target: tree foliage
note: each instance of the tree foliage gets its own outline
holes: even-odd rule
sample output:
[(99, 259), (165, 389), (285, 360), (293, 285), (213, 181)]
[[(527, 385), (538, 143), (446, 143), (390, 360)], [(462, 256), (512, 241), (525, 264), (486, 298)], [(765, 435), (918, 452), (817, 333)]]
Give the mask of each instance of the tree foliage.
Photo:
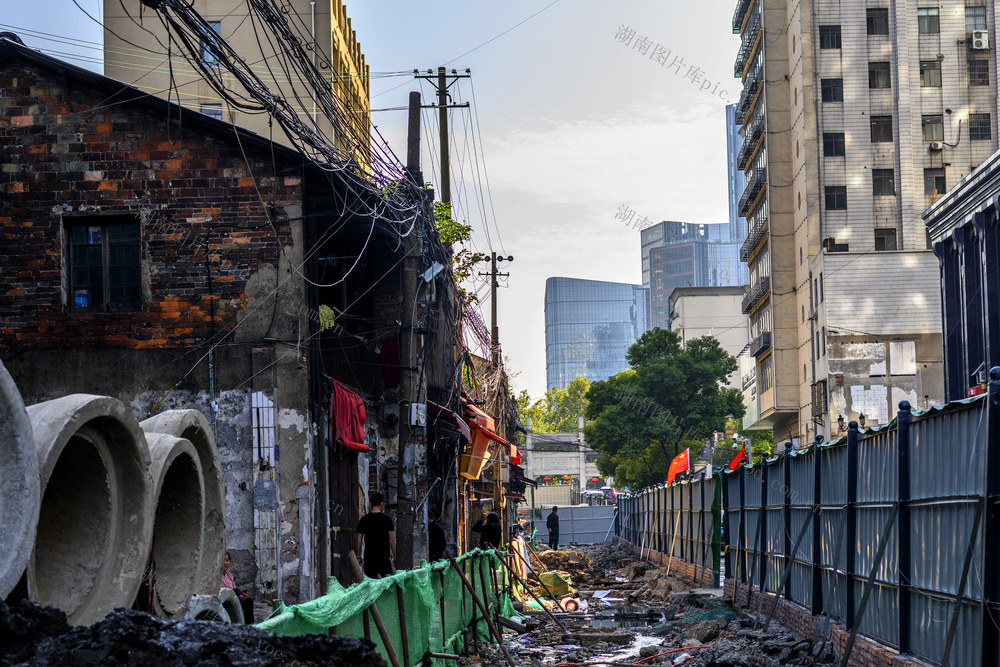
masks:
[(517, 397), (518, 409), (523, 423), (527, 426), (527, 419), (531, 418), (531, 427), (534, 432), (545, 433), (568, 433), (578, 431), (578, 418), (586, 413), (587, 400), (586, 396), (591, 385), (588, 379), (577, 377), (568, 384), (565, 390), (554, 387), (548, 390), (542, 399), (532, 401), (526, 390), (522, 390)]
[(463, 245), (471, 239), (472, 227), (457, 221), (452, 216), (452, 209), (449, 203), (437, 201), (433, 205), (435, 224), (442, 242), (448, 244), (461, 244), (462, 246), (458, 251), (453, 253), (452, 269), (456, 287), (461, 294), (465, 305), (476, 302), (479, 298), (473, 293), (469, 292), (462, 287), (463, 283), (473, 275), (476, 264), (487, 258), (485, 253), (472, 251)]
[(637, 488), (665, 480), (670, 461), (684, 448), (691, 447), (693, 456), (703, 449), (705, 440), (716, 430), (724, 430), (727, 416), (740, 417), (745, 413), (741, 395), (737, 389), (724, 386), (727, 376), (736, 370), (737, 362), (710, 336), (693, 339), (683, 346), (678, 333), (657, 328), (643, 334), (627, 351), (630, 369), (601, 382), (593, 383), (587, 395), (589, 402), (586, 414), (585, 440), (600, 453), (596, 464), (603, 475), (615, 477), (616, 486)]

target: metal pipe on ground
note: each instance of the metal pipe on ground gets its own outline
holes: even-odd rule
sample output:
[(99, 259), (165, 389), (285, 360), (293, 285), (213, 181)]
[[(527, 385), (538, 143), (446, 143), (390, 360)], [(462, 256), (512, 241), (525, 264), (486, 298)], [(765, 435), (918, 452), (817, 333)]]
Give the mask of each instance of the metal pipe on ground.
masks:
[(139, 607), (166, 619), (183, 616), (190, 598), (197, 594), (198, 566), (202, 559), (202, 545), (205, 518), (204, 485), (198, 452), (190, 441), (165, 434), (149, 433), (146, 435), (151, 461), (150, 471), (153, 484), (154, 514), (154, 538), (149, 561), (152, 566), (146, 577), (145, 591), (140, 591), (140, 598), (146, 593), (147, 599), (138, 599)]
[(196, 409), (183, 410), (168, 410), (140, 422), (140, 426), (145, 433), (161, 433), (188, 440), (195, 448), (201, 468), (204, 487), (204, 524), (201, 553), (198, 568), (196, 594), (213, 594), (218, 590), (226, 547), (225, 502), (225, 487), (222, 477), (221, 464), (211, 425), (206, 417)]
[(33, 554), (27, 567), (28, 597), (42, 605), (51, 605), (64, 611), (72, 625), (88, 625), (101, 620), (117, 607), (132, 605), (140, 586), (151, 544), (153, 516), (149, 474), (150, 462), (145, 437), (130, 410), (114, 398), (82, 394), (74, 394), (28, 407), (38, 456), (41, 496), (38, 524)]
[(4, 462), (0, 467), (0, 534), (3, 538), (0, 542), (0, 599), (5, 598), (17, 585), (29, 562), (33, 548), (39, 515), (40, 495), (38, 460), (31, 423), (19, 391), (4, 366), (0, 362), (0, 458)]

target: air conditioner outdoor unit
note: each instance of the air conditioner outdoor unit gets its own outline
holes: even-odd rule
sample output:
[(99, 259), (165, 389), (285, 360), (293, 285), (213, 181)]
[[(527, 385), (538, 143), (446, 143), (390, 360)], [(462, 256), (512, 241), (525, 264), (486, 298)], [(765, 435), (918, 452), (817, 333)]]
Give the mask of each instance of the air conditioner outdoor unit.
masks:
[(969, 41), (970, 49), (975, 50), (990, 50), (989, 35), (988, 31), (982, 30), (977, 30), (972, 32)]
[(933, 151), (941, 151), (944, 147), (944, 143), (941, 141), (934, 141), (929, 143), (929, 149)]

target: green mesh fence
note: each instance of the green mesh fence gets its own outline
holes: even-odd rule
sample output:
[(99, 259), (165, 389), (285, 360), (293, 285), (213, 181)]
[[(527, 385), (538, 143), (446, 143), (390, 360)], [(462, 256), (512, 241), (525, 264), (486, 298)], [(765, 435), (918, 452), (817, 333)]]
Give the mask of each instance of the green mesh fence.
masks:
[[(456, 570), (446, 561), (438, 561), (380, 579), (366, 579), (346, 589), (333, 578), (329, 579), (327, 594), (315, 600), (292, 606), (280, 605), (275, 615), (256, 626), (282, 636), (313, 634), (332, 634), (354, 637), (365, 637), (363, 613), (374, 601), (401, 666), (412, 667), (429, 652), (460, 654), (464, 646), (463, 631), (471, 625), (475, 612), (477, 637), (480, 641), (493, 642), (488, 626)], [(498, 604), (503, 616), (514, 615), (509, 597), (503, 594), (499, 602), (494, 591), (491, 569), (496, 569), (497, 585), (502, 591), (505, 580), (503, 569), (495, 550), (484, 551), (476, 549), (459, 559), (460, 566), (482, 602), (491, 610)], [(401, 618), (399, 611), (399, 589), (405, 614), (409, 660), (404, 662)], [(374, 620), (369, 618), (371, 639), (388, 662), (388, 656)], [(446, 665), (445, 659), (431, 659), (431, 665)], [(443, 591), (444, 619), (440, 611)]]

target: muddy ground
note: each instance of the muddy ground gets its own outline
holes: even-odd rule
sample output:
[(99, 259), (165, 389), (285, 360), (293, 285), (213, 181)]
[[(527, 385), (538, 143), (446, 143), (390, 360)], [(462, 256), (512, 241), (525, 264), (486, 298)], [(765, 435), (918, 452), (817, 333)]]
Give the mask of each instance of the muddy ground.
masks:
[[(585, 664), (723, 666), (821, 665), (834, 664), (829, 649), (797, 637), (773, 621), (768, 631), (754, 628), (754, 620), (732, 608), (721, 596), (721, 590), (703, 590), (675, 576), (667, 576), (664, 568), (639, 560), (622, 545), (608, 542), (590, 547), (576, 547), (538, 553), (547, 568), (571, 573), (573, 594), (583, 605), (578, 613), (556, 614), (569, 631), (565, 632), (543, 613), (529, 611), (528, 634), (507, 633), (505, 639), (515, 662), (520, 665), (580, 665)], [(507, 664), (496, 647), (481, 647), (479, 656), (464, 658), (461, 665), (496, 667)], [(534, 588), (536, 594), (543, 595), (541, 588)]]
[(172, 667), (184, 665), (272, 667), (278, 666), (342, 665), (352, 667), (382, 666), (386, 664), (370, 642), (360, 639), (314, 635), (298, 637), (282, 637), (248, 626), (222, 624), (211, 621), (165, 621), (139, 611), (120, 609), (93, 626), (71, 628), (62, 612), (25, 601), (8, 606), (0, 599), (0, 665), (27, 665), (47, 667), (132, 665), (146, 667)]

